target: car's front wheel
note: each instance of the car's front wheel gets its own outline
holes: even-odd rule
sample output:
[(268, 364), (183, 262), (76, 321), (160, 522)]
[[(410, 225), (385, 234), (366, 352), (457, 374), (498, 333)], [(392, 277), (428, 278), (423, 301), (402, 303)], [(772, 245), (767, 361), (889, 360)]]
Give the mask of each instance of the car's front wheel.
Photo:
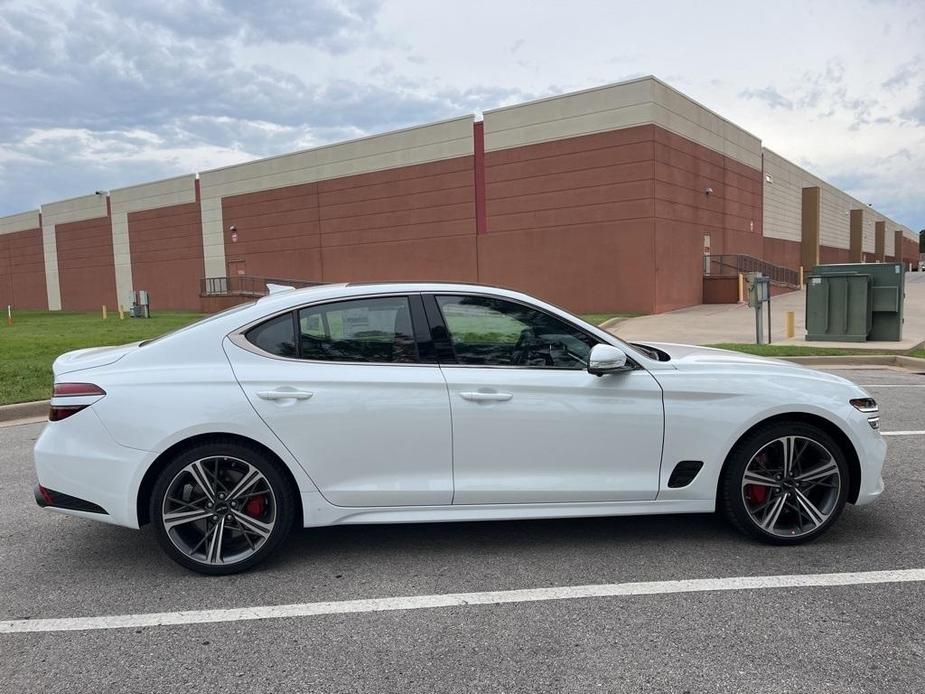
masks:
[(729, 520), (744, 533), (770, 544), (798, 544), (817, 538), (834, 523), (845, 505), (849, 486), (848, 468), (842, 448), (821, 428), (798, 422), (778, 422), (760, 428), (738, 443), (730, 454), (720, 485), (721, 503)]
[(295, 504), (292, 490), (275, 462), (258, 449), (232, 442), (205, 444), (182, 452), (163, 469), (155, 484), (151, 500), (150, 515), (159, 543), (170, 557), (185, 567), (207, 574), (232, 574), (248, 569), (266, 558), (281, 544), (292, 525)]

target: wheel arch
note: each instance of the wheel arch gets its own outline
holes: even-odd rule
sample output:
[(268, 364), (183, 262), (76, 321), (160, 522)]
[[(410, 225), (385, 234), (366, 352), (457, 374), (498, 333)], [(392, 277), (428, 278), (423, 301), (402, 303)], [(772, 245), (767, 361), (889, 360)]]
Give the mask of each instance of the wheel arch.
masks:
[(258, 441), (243, 435), (224, 432), (215, 432), (194, 435), (175, 443), (158, 455), (145, 472), (136, 497), (136, 510), (139, 527), (150, 522), (150, 498), (160, 472), (180, 453), (188, 449), (205, 444), (234, 443), (255, 448), (269, 459), (276, 462), (292, 490), (297, 506), (295, 513), (299, 523), (304, 522), (301, 494), (295, 478), (288, 465), (271, 449)]
[(717, 480), (716, 499), (721, 498), (721, 487), (725, 470), (731, 461), (732, 453), (740, 442), (752, 434), (761, 427), (782, 422), (796, 422), (816, 426), (830, 436), (839, 446), (845, 455), (849, 470), (849, 479), (847, 499), (850, 503), (855, 503), (859, 495), (861, 476), (860, 462), (856, 448), (847, 435), (837, 424), (819, 415), (803, 412), (789, 412), (775, 415), (761, 420), (742, 433), (728, 450)]

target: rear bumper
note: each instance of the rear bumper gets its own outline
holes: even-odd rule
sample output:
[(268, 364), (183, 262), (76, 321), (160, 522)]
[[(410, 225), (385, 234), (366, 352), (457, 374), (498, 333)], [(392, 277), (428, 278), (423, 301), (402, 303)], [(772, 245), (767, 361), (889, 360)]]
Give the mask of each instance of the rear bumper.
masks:
[(81, 511), (89, 513), (104, 514), (108, 515), (104, 508), (86, 500), (77, 498), (57, 491), (46, 488), (40, 485), (35, 485), (34, 492), (36, 503), (43, 508), (53, 508), (61, 510)]
[(152, 457), (149, 452), (123, 446), (114, 441), (91, 407), (61, 421), (48, 423), (37, 441), (34, 450), (35, 468), (39, 486), (52, 493), (44, 494), (37, 488), (37, 503), (47, 509), (66, 514), (134, 528), (139, 527), (136, 502), (138, 488), (148, 461)]

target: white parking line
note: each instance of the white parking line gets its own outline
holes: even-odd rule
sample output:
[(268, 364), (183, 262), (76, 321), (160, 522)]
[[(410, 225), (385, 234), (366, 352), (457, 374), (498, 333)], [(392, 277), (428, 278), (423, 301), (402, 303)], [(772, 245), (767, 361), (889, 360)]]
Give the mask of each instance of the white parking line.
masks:
[(324, 615), (406, 610), (562, 600), (581, 598), (614, 597), (720, 591), (844, 586), (925, 581), (925, 569), (816, 574), (738, 577), (571, 586), (498, 591), (398, 597), (207, 610), (69, 618), (0, 621), (0, 633), (22, 633), (78, 631), (244, 621), (281, 618), (310, 617)]
[(925, 388), (925, 384), (864, 384), (859, 387), (868, 388)]
[(925, 430), (908, 430), (906, 431), (880, 432), (882, 436), (914, 436), (925, 435)]

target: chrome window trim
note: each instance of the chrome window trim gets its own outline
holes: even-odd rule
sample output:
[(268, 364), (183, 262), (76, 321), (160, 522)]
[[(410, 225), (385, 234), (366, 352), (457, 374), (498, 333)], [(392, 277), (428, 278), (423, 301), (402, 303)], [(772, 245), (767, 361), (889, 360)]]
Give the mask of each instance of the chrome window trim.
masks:
[[(420, 292), (424, 295), (432, 295), (440, 312), (446, 326), (446, 319), (437, 299), (441, 296), (476, 296), (494, 299), (523, 306), (527, 308), (569, 325), (589, 338), (597, 344), (603, 343), (598, 337), (590, 333), (581, 326), (568, 319), (550, 312), (539, 306), (517, 299), (498, 295), (487, 292), (445, 292), (429, 290)], [(587, 367), (579, 369), (561, 368), (532, 365), (487, 365), (448, 363), (440, 363), (441, 368), (469, 368), (492, 369), (538, 370), (556, 372), (587, 372)], [(631, 355), (627, 354), (627, 362), (633, 365), (627, 372), (644, 369)], [(621, 345), (613, 345), (624, 351)], [(447, 332), (452, 334), (447, 324)]]
[(308, 308), (349, 301), (377, 298), (393, 298), (398, 297), (408, 299), (410, 311), (410, 297), (415, 294), (420, 296), (421, 292), (390, 292), (358, 295), (316, 301), (279, 310), (256, 319), (230, 332), (226, 336), (233, 344), (255, 355), (280, 361), (301, 364), (353, 366), (384, 366), (407, 367), (422, 367), (439, 368), (439, 364), (424, 362), (370, 362), (308, 359), (285, 357), (273, 354), (259, 348), (247, 339), (245, 333), (252, 328), (274, 319), (282, 315), (289, 314)]
[[(479, 296), (518, 304), (550, 316), (555, 319), (567, 323), (599, 343), (603, 342), (599, 337), (589, 332), (568, 317), (559, 316), (533, 304), (514, 298), (496, 294), (489, 291), (478, 291), (456, 292), (449, 290), (423, 290), (407, 292), (381, 292), (323, 299), (282, 309), (260, 317), (230, 332), (226, 336), (233, 344), (255, 355), (280, 361), (302, 364), (353, 366), (384, 366), (407, 367), (485, 369), (536, 370), (571, 373), (583, 371), (587, 373), (587, 369), (561, 369), (552, 367), (521, 365), (494, 365), (448, 364), (436, 362), (416, 362), (410, 363), (388, 362), (367, 362), (320, 360), (284, 357), (272, 354), (260, 349), (248, 341), (244, 334), (250, 329), (279, 316), (312, 307), (348, 301), (376, 298), (403, 297), (410, 301), (411, 296), (460, 296)], [(635, 358), (635, 354), (627, 354), (627, 362), (632, 363), (634, 368), (625, 372), (647, 369)], [(622, 343), (614, 345), (626, 352)]]

